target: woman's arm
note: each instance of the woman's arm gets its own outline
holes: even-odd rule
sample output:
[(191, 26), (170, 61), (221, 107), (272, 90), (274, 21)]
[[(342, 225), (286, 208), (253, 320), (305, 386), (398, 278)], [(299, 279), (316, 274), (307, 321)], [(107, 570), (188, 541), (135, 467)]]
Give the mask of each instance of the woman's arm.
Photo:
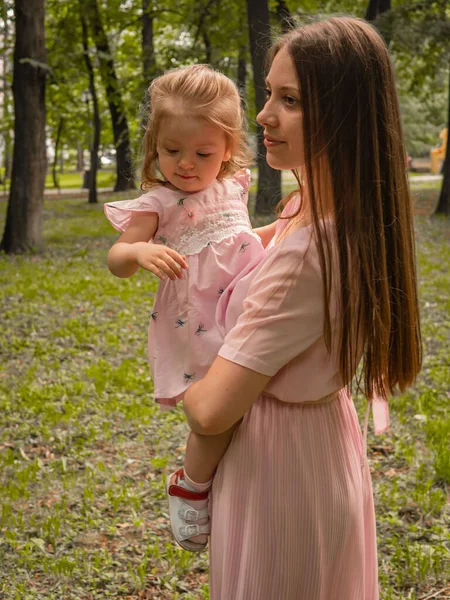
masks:
[(158, 226), (158, 215), (154, 213), (141, 213), (131, 217), (130, 223), (126, 230), (111, 248), (108, 255), (108, 266), (111, 273), (120, 278), (129, 278), (141, 267), (151, 272), (160, 278), (165, 279), (166, 275), (173, 280), (181, 276), (182, 269), (187, 267), (186, 259), (173, 250), (161, 244), (150, 244), (149, 240), (153, 238)]
[(254, 229), (253, 228), (253, 232), (257, 234), (260, 238), (265, 249), (270, 242), (275, 233), (277, 220), (275, 221), (269, 225)]
[(204, 435), (216, 435), (227, 430), (245, 414), (265, 388), (271, 377), (257, 372), (222, 358), (218, 356), (203, 379), (193, 385), (185, 392), (184, 401), (184, 410), (187, 416), (188, 422), (193, 432)]

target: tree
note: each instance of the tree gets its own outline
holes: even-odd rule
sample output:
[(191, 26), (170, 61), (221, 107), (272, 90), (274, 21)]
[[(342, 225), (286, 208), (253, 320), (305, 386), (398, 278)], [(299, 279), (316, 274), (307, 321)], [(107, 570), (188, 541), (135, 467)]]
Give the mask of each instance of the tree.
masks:
[(134, 189), (134, 171), (131, 154), (129, 129), (120, 87), (108, 41), (102, 22), (97, 0), (82, 0), (82, 4), (90, 26), (97, 51), (100, 73), (106, 93), (110, 111), (116, 151), (116, 164), (117, 176), (114, 191)]
[[(265, 102), (265, 85), (264, 72), (266, 51), (270, 43), (270, 28), (268, 4), (267, 0), (247, 0), (248, 25), (249, 29), (250, 48), (253, 70), (253, 77), (255, 92), (255, 101), (257, 112), (261, 111)], [(281, 199), (281, 172), (273, 170), (266, 162), (266, 154), (262, 127), (257, 125), (257, 149), (258, 185), (255, 209), (257, 213), (262, 214), (270, 212)]]
[(146, 89), (151, 81), (155, 76), (157, 71), (154, 44), (154, 29), (153, 25), (154, 21), (154, 17), (152, 11), (152, 6), (150, 0), (142, 0), (142, 47), (143, 69), (144, 88)]
[(4, 162), (4, 171), (3, 182), (11, 177), (12, 157), (12, 142), (11, 138), (12, 122), (12, 115), (10, 114), (11, 90), (11, 68), (13, 48), (13, 44), (11, 32), (11, 22), (10, 13), (12, 10), (12, 4), (10, 0), (3, 0), (0, 9), (1, 25), (0, 38), (2, 41), (2, 51), (1, 62), (3, 67), (1, 92), (3, 111), (1, 122), (1, 127), (3, 138)]
[(292, 16), (290, 11), (285, 1), (286, 0), (277, 0), (276, 10), (277, 16), (281, 24), (283, 34), (287, 32), (295, 27), (295, 21)]
[[(444, 81), (442, 74), (448, 74), (450, 61), (450, 50), (448, 42), (450, 38), (450, 23), (447, 0), (422, 0), (416, 3), (401, 5), (380, 16), (377, 20), (377, 24), (383, 32), (389, 32), (391, 39), (391, 47), (396, 56), (399, 72), (410, 79), (410, 92), (420, 95), (425, 83), (437, 81)], [(450, 215), (450, 169), (449, 150), (447, 144), (447, 151), (444, 163), (444, 174), (440, 197), (437, 210)], [(448, 105), (447, 123), (450, 123), (450, 97)]]
[(390, 10), (391, 8), (391, 0), (369, 0), (369, 2), (366, 13), (365, 19), (368, 21), (373, 21), (380, 15)]
[(89, 77), (89, 90), (93, 103), (93, 134), (92, 143), (90, 149), (90, 166), (89, 189), (89, 194), (88, 203), (97, 203), (97, 185), (98, 155), (100, 140), (100, 129), (101, 125), (99, 112), (97, 95), (95, 83), (94, 70), (89, 54), (88, 35), (88, 27), (82, 9), (82, 3), (80, 0), (80, 17), (82, 29), (82, 39), (85, 62)]
[[(447, 137), (447, 143), (446, 152), (443, 169), (443, 181), (436, 213), (441, 213), (446, 215), (450, 215), (450, 145), (450, 141)], [(450, 132), (450, 69), (449, 67), (448, 78), (448, 86), (449, 90), (448, 103), (448, 116), (447, 131)]]
[(12, 178), (4, 233), (0, 248), (8, 253), (20, 253), (42, 248), (42, 219), (46, 166), (45, 123), (46, 123), (45, 94), (47, 69), (45, 41), (45, 15), (44, 0), (15, 0), (16, 35), (14, 53), (13, 76), (13, 87), (15, 118), (14, 135), (15, 139), (13, 157)]

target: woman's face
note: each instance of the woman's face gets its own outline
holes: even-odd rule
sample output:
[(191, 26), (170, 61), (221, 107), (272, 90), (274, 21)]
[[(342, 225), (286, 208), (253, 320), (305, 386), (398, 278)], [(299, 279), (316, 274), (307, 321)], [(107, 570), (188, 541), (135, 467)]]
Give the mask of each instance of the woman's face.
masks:
[(267, 163), (273, 168), (279, 170), (295, 169), (301, 167), (304, 163), (303, 122), (303, 117), (300, 99), (300, 92), (294, 63), (286, 48), (282, 48), (275, 56), (266, 80), (267, 90), (266, 88), (267, 99), (264, 108), (257, 116), (257, 121), (264, 129), (264, 143), (267, 149)]

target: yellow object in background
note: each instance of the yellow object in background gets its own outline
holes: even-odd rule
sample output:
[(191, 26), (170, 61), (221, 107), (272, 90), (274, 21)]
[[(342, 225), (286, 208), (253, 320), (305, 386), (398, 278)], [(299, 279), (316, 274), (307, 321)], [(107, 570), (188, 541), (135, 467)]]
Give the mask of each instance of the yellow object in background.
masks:
[(448, 129), (444, 128), (440, 133), (439, 137), (442, 141), (441, 146), (435, 148), (430, 151), (430, 155), (431, 165), (430, 169), (431, 173), (435, 174), (439, 173), (440, 167), (440, 161), (444, 160), (446, 151), (448, 135)]

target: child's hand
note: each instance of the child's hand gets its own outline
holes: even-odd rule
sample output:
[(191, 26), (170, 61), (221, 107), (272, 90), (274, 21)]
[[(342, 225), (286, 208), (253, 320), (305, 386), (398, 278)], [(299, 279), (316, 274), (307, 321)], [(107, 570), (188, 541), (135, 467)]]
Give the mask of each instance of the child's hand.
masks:
[(185, 257), (174, 250), (164, 245), (142, 242), (134, 243), (136, 260), (139, 266), (154, 274), (162, 280), (165, 280), (168, 276), (172, 281), (182, 277), (182, 269), (187, 269), (188, 267)]

